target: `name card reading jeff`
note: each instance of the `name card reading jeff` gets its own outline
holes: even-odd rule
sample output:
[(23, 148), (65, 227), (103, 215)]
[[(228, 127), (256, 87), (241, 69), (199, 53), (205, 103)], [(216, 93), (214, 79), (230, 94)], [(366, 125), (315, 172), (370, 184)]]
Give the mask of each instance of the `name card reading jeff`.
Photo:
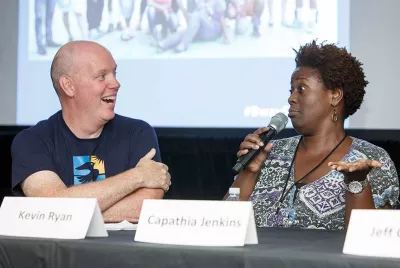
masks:
[(159, 217), (154, 215), (148, 216), (147, 222), (151, 225), (158, 225), (161, 227), (177, 226), (200, 227), (236, 227), (238, 228), (242, 226), (241, 220), (233, 219), (228, 218), (230, 217), (225, 217), (213, 218), (205, 217), (197, 218), (180, 216), (182, 217)]
[(400, 227), (393, 227), (387, 226), (389, 227), (381, 228), (374, 227), (373, 226), (372, 231), (370, 234), (371, 237), (396, 237), (400, 238)]
[(66, 214), (53, 212), (43, 213), (39, 211), (37, 212), (31, 213), (33, 212), (25, 211), (24, 210), (19, 212), (17, 220), (41, 220), (46, 221), (44, 220), (58, 222), (72, 221), (72, 215), (70, 214)]
[(387, 257), (394, 258), (400, 258), (400, 210), (372, 209), (356, 209), (352, 211), (351, 216), (346, 234), (346, 238), (343, 248), (343, 253), (362, 256)]

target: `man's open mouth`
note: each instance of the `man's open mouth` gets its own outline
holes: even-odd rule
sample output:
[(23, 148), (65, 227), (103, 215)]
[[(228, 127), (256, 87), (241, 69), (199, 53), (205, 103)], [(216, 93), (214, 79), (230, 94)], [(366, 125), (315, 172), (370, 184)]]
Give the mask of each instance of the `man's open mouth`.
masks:
[(107, 103), (115, 103), (116, 99), (116, 96), (105, 96), (107, 97), (102, 97), (101, 100)]

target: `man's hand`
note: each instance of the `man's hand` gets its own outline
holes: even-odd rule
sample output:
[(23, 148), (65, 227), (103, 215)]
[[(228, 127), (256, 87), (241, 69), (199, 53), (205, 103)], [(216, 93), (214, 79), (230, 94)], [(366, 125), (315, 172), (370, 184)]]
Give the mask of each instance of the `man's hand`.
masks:
[(156, 155), (156, 150), (153, 148), (139, 161), (135, 169), (139, 172), (140, 175), (143, 179), (143, 183), (142, 187), (147, 188), (162, 188), (165, 192), (169, 190), (169, 186), (171, 185), (171, 177), (168, 171), (168, 166), (162, 163), (157, 162), (151, 159)]

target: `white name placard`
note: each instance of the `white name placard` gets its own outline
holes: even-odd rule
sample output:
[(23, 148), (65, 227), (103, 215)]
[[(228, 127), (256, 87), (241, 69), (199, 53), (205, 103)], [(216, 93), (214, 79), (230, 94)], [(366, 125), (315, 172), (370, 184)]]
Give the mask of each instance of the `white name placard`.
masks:
[(252, 205), (250, 201), (204, 201), (182, 200), (144, 200), (134, 240), (137, 241), (164, 244), (205, 246), (242, 246), (245, 244), (258, 244), (258, 240), (256, 230)]
[(70, 239), (82, 239), (86, 237), (107, 237), (108, 235), (104, 225), (104, 221), (96, 199), (94, 198), (57, 198), (35, 197), (5, 197), (0, 208), (0, 235), (9, 236), (45, 238)]
[(398, 210), (370, 209), (372, 210), (354, 210), (352, 211), (344, 245), (343, 253), (348, 254), (364, 256), (387, 257), (393, 257), (400, 258), (400, 211)]

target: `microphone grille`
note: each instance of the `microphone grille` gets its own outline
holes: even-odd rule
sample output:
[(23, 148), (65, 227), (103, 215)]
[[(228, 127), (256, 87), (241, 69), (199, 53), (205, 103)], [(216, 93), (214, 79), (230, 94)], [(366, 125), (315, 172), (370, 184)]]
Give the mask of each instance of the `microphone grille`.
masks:
[(270, 122), (269, 127), (271, 127), (275, 129), (277, 133), (278, 133), (285, 128), (287, 123), (288, 123), (288, 118), (285, 114), (281, 113), (278, 113), (272, 117)]

